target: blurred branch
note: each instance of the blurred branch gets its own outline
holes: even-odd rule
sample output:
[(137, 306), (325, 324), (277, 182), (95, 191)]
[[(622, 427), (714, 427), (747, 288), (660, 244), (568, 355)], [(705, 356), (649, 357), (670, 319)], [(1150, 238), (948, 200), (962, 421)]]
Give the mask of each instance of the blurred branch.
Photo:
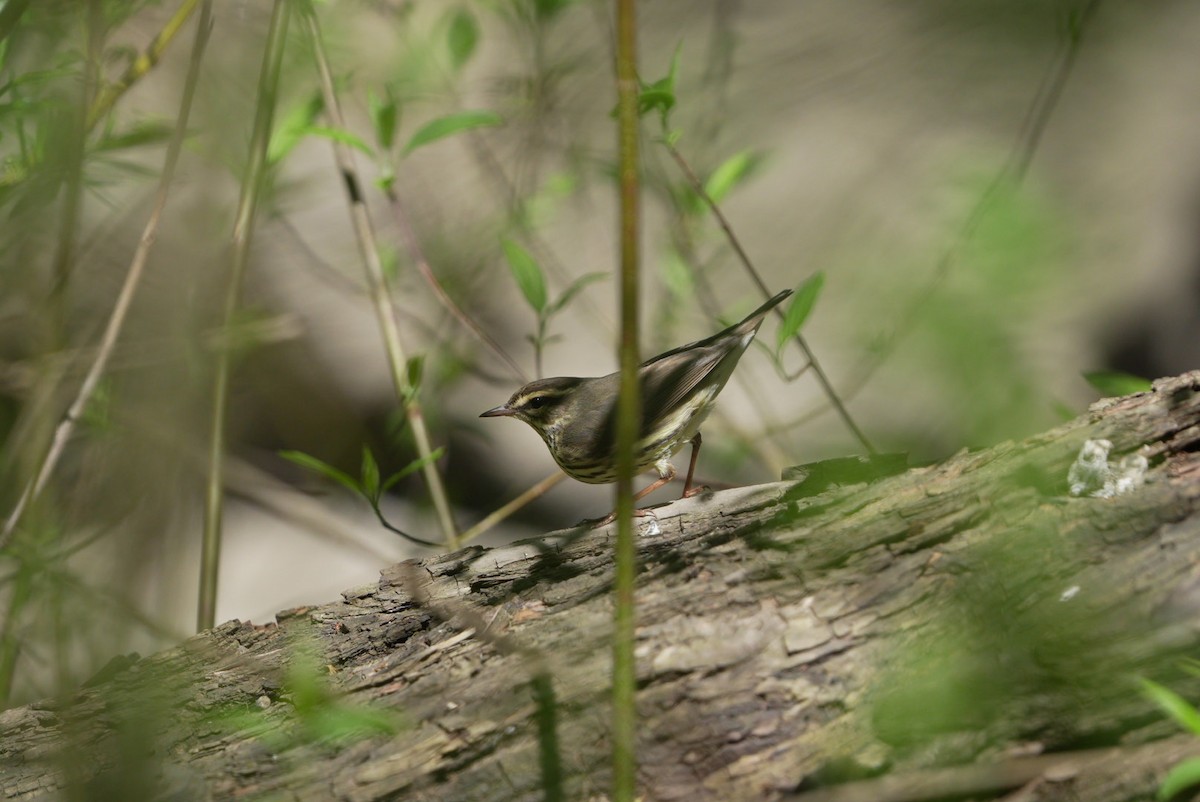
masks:
[[(225, 301), (222, 330), (227, 332), (237, 313), (257, 207), (267, 163), (267, 152), (278, 90), (289, 12), (289, 0), (275, 0), (267, 36), (259, 79), (257, 105), (249, 151), (247, 171), (243, 179), (232, 237), (231, 265)], [(214, 625), (222, 527), (225, 443), (230, 365), (230, 344), (226, 341), (219, 350), (213, 388), (213, 407), (201, 561), (201, 577), (197, 621), (199, 631)]]
[[(743, 265), (765, 298), (773, 295), (754, 266), (725, 216), (683, 156), (669, 139), (664, 139), (663, 143), (687, 179), (692, 188), (710, 209)], [(876, 450), (863, 432), (854, 421), (801, 332), (796, 332), (794, 339), (805, 355), (826, 395), (845, 424), (868, 453), (875, 454)], [(785, 311), (776, 306), (775, 313), (782, 321)]]
[(170, 141), (151, 214), (143, 231), (118, 297), (101, 338), (97, 352), (75, 399), (56, 428), (48, 451), (34, 473), (34, 477), (26, 486), (0, 532), (0, 550), (8, 542), (19, 523), (27, 507), (39, 497), (56, 466), (74, 429), (76, 421), (80, 420), (97, 387), (113, 354), (153, 246), (185, 135), (202, 58), (211, 28), (211, 0), (205, 0), (193, 45), (192, 54), (175, 128)]
[[(416, 391), (408, 381), (407, 362), (376, 239), (352, 155), (348, 147), (334, 138), (331, 143), (347, 195), (352, 220), (367, 274), (370, 291), (381, 330), (397, 400), (401, 404), (412, 430), (419, 458), (424, 459), (433, 451)], [(315, 12), (306, 0), (298, 0), (298, 6), (307, 26), (321, 83), (325, 110), (335, 128), (342, 131), (346, 128)], [(422, 470), (439, 522), (447, 550), (458, 549), (457, 531), (441, 476), (434, 461), (428, 461)]]
[(181, 6), (143, 52), (130, 64), (123, 75), (116, 82), (104, 84), (88, 111), (86, 126), (88, 131), (106, 114), (124, 93), (155, 66), (196, 7), (198, 0), (183, 0)]

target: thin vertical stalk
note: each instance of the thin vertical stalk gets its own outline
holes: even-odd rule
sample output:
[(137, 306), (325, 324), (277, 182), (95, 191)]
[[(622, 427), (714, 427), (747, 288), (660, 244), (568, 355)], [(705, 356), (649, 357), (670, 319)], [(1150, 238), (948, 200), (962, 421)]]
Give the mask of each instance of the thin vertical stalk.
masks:
[(615, 619), (613, 653), (613, 797), (617, 802), (633, 802), (636, 795), (636, 679), (634, 658), (636, 557), (633, 520), (634, 447), (640, 426), (641, 406), (637, 370), (640, 360), (638, 344), (638, 285), (640, 236), (639, 135), (635, 0), (617, 0), (616, 51), (619, 138), (620, 244), (620, 392), (618, 401), (617, 444)]
[[(394, 388), (398, 402), (402, 405), (412, 431), (419, 458), (424, 459), (433, 451), (420, 403), (408, 380), (407, 362), (374, 231), (353, 159), (348, 147), (334, 139), (331, 143), (347, 195), (353, 225), (366, 270), (371, 296), (383, 338)], [(326, 113), (337, 130), (346, 130), (315, 11), (305, 0), (300, 0), (300, 10), (309, 32), (321, 82)], [(428, 460), (422, 470), (435, 509), (446, 546), (450, 551), (458, 548), (458, 533), (441, 476), (434, 461)]]
[[(259, 80), (256, 111), (246, 175), (243, 180), (231, 242), (231, 264), (224, 309), (223, 327), (228, 332), (240, 302), (241, 288), (248, 259), (253, 226), (267, 161), (267, 153), (286, 37), (289, 6), (288, 0), (275, 0)], [(222, 336), (218, 354), (213, 389), (213, 406), (200, 573), (200, 591), (197, 618), (198, 631), (214, 625), (222, 527), (225, 438), (230, 367), (230, 345)]]
[(85, 377), (75, 399), (55, 429), (49, 450), (35, 470), (34, 477), (26, 486), (0, 532), (0, 549), (6, 544), (18, 525), (27, 507), (39, 497), (55, 468), (75, 427), (75, 423), (80, 420), (106, 369), (138, 288), (154, 242), (185, 135), (203, 54), (211, 27), (211, 0), (205, 0), (194, 41), (190, 64), (174, 131), (170, 141), (151, 214), (143, 231), (123, 284), (100, 341), (96, 356)]

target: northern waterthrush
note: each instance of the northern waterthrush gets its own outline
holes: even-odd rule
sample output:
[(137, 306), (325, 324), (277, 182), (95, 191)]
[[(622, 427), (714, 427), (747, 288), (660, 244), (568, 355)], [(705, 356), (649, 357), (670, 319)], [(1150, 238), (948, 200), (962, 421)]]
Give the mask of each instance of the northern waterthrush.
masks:
[[(701, 442), (699, 428), (715, 404), (715, 400), (754, 337), (767, 313), (793, 293), (784, 289), (741, 321), (710, 337), (669, 350), (643, 363), (638, 369), (643, 417), (635, 447), (635, 474), (654, 468), (659, 478), (634, 496), (639, 499), (672, 480), (677, 474), (669, 459), (689, 441), (693, 447), (682, 497), (693, 495), (692, 481)], [(617, 479), (615, 448), (616, 410), (620, 378), (618, 371), (598, 378), (557, 377), (535, 380), (516, 391), (506, 403), (483, 412), (480, 417), (508, 416), (523, 420), (541, 435), (558, 466), (571, 477), (586, 483), (612, 483)]]

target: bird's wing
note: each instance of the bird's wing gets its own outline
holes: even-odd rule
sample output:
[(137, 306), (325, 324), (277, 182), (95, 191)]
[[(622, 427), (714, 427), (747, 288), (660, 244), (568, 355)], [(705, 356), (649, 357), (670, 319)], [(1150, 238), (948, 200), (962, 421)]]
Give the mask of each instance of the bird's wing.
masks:
[(695, 348), (687, 352), (670, 353), (645, 364), (640, 370), (643, 410), (643, 421), (650, 422), (663, 418), (679, 407), (732, 351), (731, 345), (736, 345), (736, 341), (727, 341), (722, 345), (713, 345), (706, 348)]

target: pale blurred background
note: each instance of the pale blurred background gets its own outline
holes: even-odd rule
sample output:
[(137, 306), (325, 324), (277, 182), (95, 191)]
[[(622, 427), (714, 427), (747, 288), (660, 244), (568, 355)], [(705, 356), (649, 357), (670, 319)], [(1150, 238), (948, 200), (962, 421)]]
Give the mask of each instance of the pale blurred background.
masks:
[[(703, 178), (740, 151), (753, 153), (756, 168), (721, 201), (736, 234), (773, 291), (824, 271), (825, 285), (804, 332), (858, 423), (879, 450), (909, 452), (914, 463), (1050, 428), (1098, 397), (1080, 374), (1106, 368), (1152, 378), (1196, 368), (1200, 352), (1200, 6), (1192, 2), (1078, 2), (983, 0), (707, 2), (657, 0), (643, 4), (641, 76), (661, 79), (679, 47), (678, 101), (671, 118), (680, 151)], [(191, 629), (194, 612), (215, 333), (227, 276), (229, 243), (271, 3), (220, 0), (184, 154), (155, 251), (94, 413), (75, 436), (39, 514), (6, 556), (5, 639), (22, 641), (14, 698), (49, 692), (40, 668), (52, 659), (54, 631), (71, 642), (82, 675), (120, 651), (154, 649)], [(505, 121), (420, 148), (400, 162), (395, 182), (433, 269), (453, 298), (533, 376), (535, 319), (502, 256), (501, 238), (518, 240), (541, 264), (553, 298), (583, 274), (613, 271), (617, 243), (609, 8), (580, 0), (538, 17), (532, 0), (411, 3), (379, 0), (318, 5), (350, 131), (374, 148), (369, 106), (390, 85), (401, 102), (400, 143), (429, 120), (465, 109), (493, 110)], [(329, 139), (310, 135), (285, 156), (260, 209), (242, 307), (254, 333), (236, 357), (230, 423), (228, 506), (217, 617), (267, 621), (281, 607), (329, 601), (397, 559), (428, 554), (380, 528), (366, 503), (279, 457), (279, 450), (301, 450), (356, 475), (364, 443), (391, 473), (415, 456), (399, 415)], [(77, 390), (151, 207), (165, 143), (88, 152), (76, 264), (56, 305), (52, 263), (63, 229), (60, 197), (18, 174), (24, 138), (49, 140), (41, 171), (54, 171), (55, 98), (71, 109), (87, 34), (81, 2), (39, 0), (5, 42), (2, 82), (40, 73), (2, 96), (0, 151), (8, 161), (0, 250), (0, 404), (5, 514), (28, 477), (30, 461)], [(377, 179), (379, 161), (355, 153), (388, 260), (406, 348), (426, 359), (421, 397), (460, 528), (465, 528), (555, 469), (540, 439), (524, 424), (476, 417), (505, 399), (522, 381), (462, 328), (412, 267)], [(653, 114), (645, 118), (644, 356), (710, 334), (762, 301), (714, 221), (694, 205)], [(787, 382), (758, 348), (747, 355), (706, 428), (700, 474), (718, 484), (771, 481), (788, 465), (863, 452), (809, 374)], [(549, 325), (542, 375), (598, 375), (615, 369), (616, 282), (591, 283)], [(175, 118), (195, 20), (113, 110), (109, 130)], [(568, 526), (611, 508), (611, 488), (566, 482), (485, 537), (492, 544)], [(177, 3), (107, 2), (110, 80), (162, 29)], [(293, 20), (277, 126), (319, 91), (307, 38)], [(383, 505), (394, 523), (432, 540), (440, 539), (423, 484), (415, 476), (399, 484)], [(447, 27), (457, 14), (477, 25), (478, 46), (459, 70), (447, 56)], [(53, 542), (54, 580), (32, 571), (29, 543)], [(1032, 148), (1026, 117), (1065, 78)], [(759, 338), (773, 349), (777, 322), (769, 319)], [(791, 345), (782, 360), (790, 372), (804, 364)], [(1086, 21), (1072, 57), (1071, 20)], [(1002, 171), (1030, 157), (1023, 176)]]

